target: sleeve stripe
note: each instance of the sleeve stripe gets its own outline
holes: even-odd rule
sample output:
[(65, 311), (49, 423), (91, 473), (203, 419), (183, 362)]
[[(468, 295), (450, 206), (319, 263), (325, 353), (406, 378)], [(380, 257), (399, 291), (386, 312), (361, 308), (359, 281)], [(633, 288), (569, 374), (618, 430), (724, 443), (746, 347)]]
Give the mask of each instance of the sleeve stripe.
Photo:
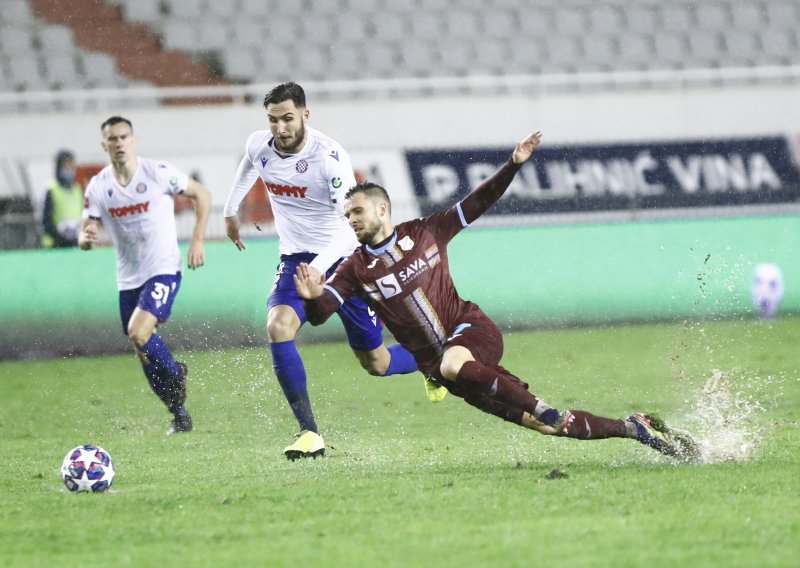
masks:
[(337, 299), (341, 306), (344, 302), (344, 301), (338, 292), (331, 286), (327, 284), (323, 286), (323, 289), (328, 291), (329, 292)]
[(461, 202), (457, 202), (459, 203), (456, 203), (456, 208), (462, 227), (468, 227), (470, 223), (467, 223), (462, 210), (461, 206)]

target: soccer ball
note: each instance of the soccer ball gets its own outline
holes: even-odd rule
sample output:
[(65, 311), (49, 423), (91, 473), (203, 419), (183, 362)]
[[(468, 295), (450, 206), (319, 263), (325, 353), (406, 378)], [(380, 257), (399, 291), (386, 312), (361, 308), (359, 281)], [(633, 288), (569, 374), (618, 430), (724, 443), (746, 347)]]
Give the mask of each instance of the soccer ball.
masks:
[(70, 492), (104, 492), (108, 490), (113, 480), (115, 474), (113, 465), (110, 455), (101, 447), (87, 444), (74, 448), (67, 453), (62, 463), (60, 471), (64, 484)]
[(784, 286), (783, 277), (780, 269), (777, 265), (769, 263), (763, 263), (756, 266), (754, 273), (754, 280), (752, 286), (752, 298), (755, 308), (762, 317), (773, 317), (776, 313), (778, 309), (784, 293)]

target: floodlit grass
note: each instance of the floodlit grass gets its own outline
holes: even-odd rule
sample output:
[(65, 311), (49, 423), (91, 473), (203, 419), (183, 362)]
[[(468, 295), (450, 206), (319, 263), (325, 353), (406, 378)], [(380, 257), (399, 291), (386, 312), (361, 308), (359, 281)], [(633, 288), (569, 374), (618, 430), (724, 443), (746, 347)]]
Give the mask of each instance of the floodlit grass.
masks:
[[(544, 437), (483, 414), (451, 396), (437, 406), (426, 401), (421, 376), (374, 378), (362, 372), (344, 344), (303, 345), (312, 399), (329, 451), (324, 459), (290, 463), (281, 454), (296, 428), (272, 374), (267, 349), (182, 353), (190, 368), (190, 404), (197, 428), (190, 434), (165, 437), (169, 416), (149, 389), (133, 356), (0, 363), (0, 446), (4, 460), (0, 472), (0, 565), (51, 566), (84, 563), (114, 566), (539, 566), (796, 566), (800, 545), (800, 427), (800, 376), (797, 371), (800, 318), (775, 322), (731, 321), (547, 331), (507, 334), (505, 365), (529, 383), (532, 391), (559, 408), (580, 408), (620, 418), (635, 410), (657, 410), (668, 422), (687, 426), (704, 444), (706, 463), (680, 466), (629, 439), (586, 442)], [(100, 495), (70, 494), (62, 487), (57, 468), (68, 449), (82, 443), (100, 444), (112, 454), (118, 472), (110, 493)], [(562, 478), (547, 477), (554, 468), (567, 474)]]

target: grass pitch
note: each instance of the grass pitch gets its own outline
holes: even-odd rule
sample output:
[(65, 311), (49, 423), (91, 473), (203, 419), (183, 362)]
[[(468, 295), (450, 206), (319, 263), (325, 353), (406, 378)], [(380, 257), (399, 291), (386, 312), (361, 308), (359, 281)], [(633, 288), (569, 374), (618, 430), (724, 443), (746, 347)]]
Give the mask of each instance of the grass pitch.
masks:
[[(193, 433), (166, 437), (169, 416), (149, 389), (134, 356), (0, 363), (0, 450), (0, 547), (3, 566), (57, 566), (78, 562), (116, 566), (223, 566), (528, 566), (539, 565), (612, 566), (795, 566), (800, 552), (800, 375), (797, 370), (800, 318), (772, 322), (731, 321), (507, 333), (504, 365), (531, 384), (531, 391), (558, 408), (583, 408), (599, 414), (622, 417), (634, 411), (658, 411), (669, 423), (689, 428), (703, 444), (704, 463), (680, 466), (629, 439), (586, 442), (545, 437), (485, 415), (452, 396), (435, 405), (427, 402), (420, 374), (376, 379), (361, 371), (345, 344), (301, 345), (317, 419), (328, 446), (326, 458), (289, 463), (281, 452), (297, 429), (271, 371), (267, 349), (180, 353), (190, 366), (189, 407), (196, 423)], [(100, 444), (112, 454), (117, 472), (111, 492), (99, 495), (67, 493), (57, 471), (65, 451), (82, 442)]]

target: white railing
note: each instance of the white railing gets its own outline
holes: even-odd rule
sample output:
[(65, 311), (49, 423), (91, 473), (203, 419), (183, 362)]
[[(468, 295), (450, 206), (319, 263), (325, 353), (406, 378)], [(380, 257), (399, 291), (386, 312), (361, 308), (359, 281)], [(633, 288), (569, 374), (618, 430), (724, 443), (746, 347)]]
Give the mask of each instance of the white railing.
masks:
[[(800, 65), (781, 66), (714, 68), (676, 70), (651, 70), (525, 75), (373, 79), (334, 81), (298, 81), (319, 100), (350, 97), (369, 98), (395, 98), (437, 95), (470, 95), (512, 93), (535, 95), (575, 91), (589, 91), (719, 87), (748, 84), (800, 84)], [(253, 83), (245, 85), (174, 87), (144, 87), (79, 90), (12, 92), (0, 92), (0, 112), (18, 112), (42, 110), (73, 110), (118, 108), (122, 104), (133, 106), (156, 106), (167, 100), (177, 99), (190, 104), (194, 101), (199, 104), (215, 99), (237, 103), (258, 102), (275, 83)]]

